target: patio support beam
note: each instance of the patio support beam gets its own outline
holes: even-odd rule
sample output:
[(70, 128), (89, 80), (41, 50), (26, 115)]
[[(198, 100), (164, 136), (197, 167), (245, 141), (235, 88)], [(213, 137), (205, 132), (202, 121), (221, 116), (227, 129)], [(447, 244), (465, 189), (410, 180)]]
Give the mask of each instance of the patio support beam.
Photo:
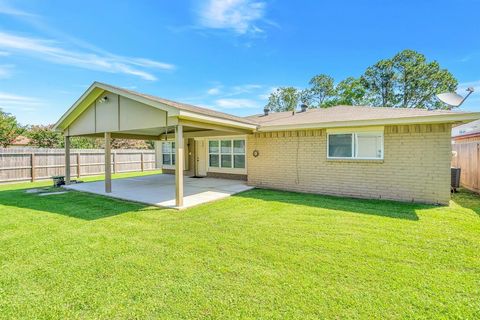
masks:
[(68, 185), (70, 184), (71, 178), (71, 166), (70, 151), (71, 147), (70, 136), (66, 135), (65, 138), (65, 184)]
[(247, 134), (252, 132), (252, 130), (248, 129), (244, 129), (231, 127), (227, 126), (213, 124), (196, 121), (180, 119), (178, 123), (182, 125), (198, 128), (212, 130), (214, 130), (232, 132), (240, 134)]
[(107, 193), (111, 193), (112, 191), (111, 178), (112, 171), (111, 162), (111, 135), (109, 132), (105, 132), (104, 136), (105, 136), (105, 166), (105, 192)]
[(175, 128), (175, 141), (176, 153), (175, 170), (176, 192), (176, 207), (183, 207), (183, 182), (184, 160), (184, 155), (183, 132), (183, 126), (178, 124)]

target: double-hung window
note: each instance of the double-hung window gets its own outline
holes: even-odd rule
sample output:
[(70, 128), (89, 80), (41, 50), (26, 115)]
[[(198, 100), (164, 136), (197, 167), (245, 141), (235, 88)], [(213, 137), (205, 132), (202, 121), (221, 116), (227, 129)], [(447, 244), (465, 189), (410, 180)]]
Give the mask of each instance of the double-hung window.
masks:
[(329, 159), (383, 159), (383, 132), (379, 131), (364, 131), (360, 132), (329, 133), (327, 137), (328, 140), (327, 145), (327, 154)]
[(209, 167), (220, 168), (236, 168), (241, 169), (245, 168), (245, 139), (222, 139), (220, 140), (209, 140), (208, 148), (209, 156)]
[(175, 165), (175, 151), (176, 153), (175, 146), (175, 142), (167, 141), (163, 142), (162, 143), (162, 161), (163, 165)]

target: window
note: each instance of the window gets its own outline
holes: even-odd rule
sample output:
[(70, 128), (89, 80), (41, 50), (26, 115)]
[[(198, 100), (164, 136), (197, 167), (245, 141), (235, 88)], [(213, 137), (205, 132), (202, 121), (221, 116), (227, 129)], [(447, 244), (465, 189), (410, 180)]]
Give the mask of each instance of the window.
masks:
[(163, 165), (175, 165), (175, 142), (162, 142), (162, 161)]
[(241, 169), (245, 168), (245, 140), (240, 139), (236, 140), (210, 140), (208, 145), (209, 153), (209, 166), (219, 168), (237, 168)]
[(328, 158), (361, 159), (383, 159), (383, 132), (358, 132), (356, 133), (342, 133), (328, 134)]

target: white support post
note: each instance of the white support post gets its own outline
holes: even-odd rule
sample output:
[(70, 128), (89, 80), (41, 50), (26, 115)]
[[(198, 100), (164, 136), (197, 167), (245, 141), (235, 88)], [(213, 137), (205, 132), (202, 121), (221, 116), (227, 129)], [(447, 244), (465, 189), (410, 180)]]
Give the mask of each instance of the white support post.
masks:
[(112, 189), (111, 176), (112, 172), (111, 161), (111, 135), (109, 132), (105, 132), (105, 192), (107, 193), (111, 193)]
[(176, 207), (183, 207), (183, 181), (184, 159), (183, 133), (183, 125), (177, 125), (175, 129), (175, 136), (176, 158), (175, 166), (176, 194)]
[(70, 151), (71, 145), (70, 138), (69, 136), (65, 136), (65, 184), (68, 185), (70, 184), (71, 178), (71, 166)]

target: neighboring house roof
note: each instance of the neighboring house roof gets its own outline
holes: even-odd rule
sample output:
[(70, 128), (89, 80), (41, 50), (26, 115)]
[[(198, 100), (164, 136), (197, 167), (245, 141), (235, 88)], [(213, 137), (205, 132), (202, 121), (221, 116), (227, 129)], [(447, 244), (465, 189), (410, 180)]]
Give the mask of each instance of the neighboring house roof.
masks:
[(452, 137), (456, 138), (463, 137), (471, 137), (475, 136), (480, 135), (480, 120), (476, 120), (462, 125), (457, 126), (453, 128), (452, 129)]
[(27, 146), (30, 142), (31, 140), (27, 137), (21, 135), (16, 138), (15, 139), (10, 145), (11, 146)]
[(304, 112), (298, 111), (293, 114), (291, 111), (287, 112), (272, 112), (267, 115), (253, 115), (246, 118), (258, 122), (260, 131), (269, 131), (293, 128), (317, 128), (365, 125), (400, 124), (429, 123), (454, 122), (480, 118), (480, 113), (473, 113), (459, 112), (447, 110), (432, 110), (409, 108), (393, 108), (379, 107), (357, 106), (346, 106), (343, 105), (326, 108), (314, 109), (309, 109)]
[(87, 90), (60, 119), (55, 126), (55, 129), (64, 130), (97, 99), (106, 92), (114, 93), (163, 110), (168, 112), (168, 116), (176, 116), (183, 119), (208, 122), (221, 122), (226, 125), (239, 127), (249, 130), (267, 131), (282, 130), (290, 130), (312, 128), (345, 127), (375, 125), (432, 123), (457, 123), (480, 119), (480, 113), (457, 112), (446, 110), (432, 110), (408, 108), (390, 108), (359, 106), (339, 106), (317, 109), (310, 109), (304, 112), (272, 112), (268, 115), (257, 115), (246, 117), (240, 117), (206, 108), (195, 106), (166, 99), (98, 82), (94, 82)]

